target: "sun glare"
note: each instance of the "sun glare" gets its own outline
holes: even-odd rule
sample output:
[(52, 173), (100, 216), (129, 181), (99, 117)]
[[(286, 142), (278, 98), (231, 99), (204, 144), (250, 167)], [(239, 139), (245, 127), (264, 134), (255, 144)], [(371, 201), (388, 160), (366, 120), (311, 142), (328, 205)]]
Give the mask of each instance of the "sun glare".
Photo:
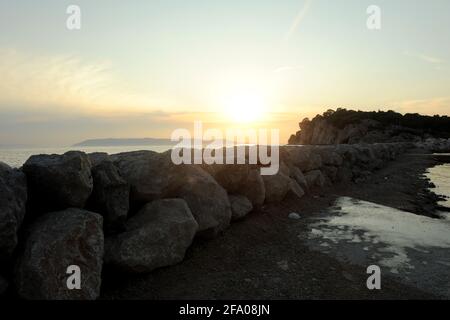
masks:
[(225, 110), (225, 114), (229, 117), (231, 121), (235, 122), (244, 123), (254, 122), (262, 119), (266, 108), (265, 104), (265, 100), (262, 95), (254, 93), (240, 93), (229, 96), (224, 105)]

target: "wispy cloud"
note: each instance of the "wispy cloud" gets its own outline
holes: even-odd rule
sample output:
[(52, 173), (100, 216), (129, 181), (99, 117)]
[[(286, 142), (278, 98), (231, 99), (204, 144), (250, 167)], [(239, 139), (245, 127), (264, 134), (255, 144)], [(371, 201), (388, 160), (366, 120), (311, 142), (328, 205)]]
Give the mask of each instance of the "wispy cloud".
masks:
[(98, 61), (88, 62), (72, 55), (31, 55), (11, 49), (0, 49), (0, 73), (2, 77), (0, 84), (0, 108), (6, 108), (6, 106), (19, 105), (25, 110), (41, 110), (50, 109), (57, 105), (65, 110), (51, 110), (57, 112), (63, 111), (69, 114), (81, 111), (91, 113), (98, 111), (110, 111), (127, 109), (127, 111), (140, 110), (150, 110), (163, 107), (171, 103), (162, 98), (146, 93), (136, 93), (123, 81), (116, 77), (111, 63), (107, 61)]
[(446, 61), (442, 59), (431, 55), (420, 53), (405, 51), (404, 54), (408, 56), (416, 58), (432, 64), (440, 64), (445, 62)]
[(307, 14), (313, 1), (314, 0), (305, 0), (303, 7), (300, 10), (293, 21), (290, 28), (286, 34), (284, 38), (285, 42), (289, 41), (292, 36), (296, 31)]
[(2, 80), (0, 84), (0, 98), (2, 103), (17, 104), (37, 106), (56, 104), (65, 105), (90, 103), (107, 88), (111, 85), (111, 79), (108, 71), (109, 66), (107, 62), (103, 62), (87, 64), (72, 56), (37, 56), (29, 55), (13, 50), (0, 50), (0, 74), (2, 74)]

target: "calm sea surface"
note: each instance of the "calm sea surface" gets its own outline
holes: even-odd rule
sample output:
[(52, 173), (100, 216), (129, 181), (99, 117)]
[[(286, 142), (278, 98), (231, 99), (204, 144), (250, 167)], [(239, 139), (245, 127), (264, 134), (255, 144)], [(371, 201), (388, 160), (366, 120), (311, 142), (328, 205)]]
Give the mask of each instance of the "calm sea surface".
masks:
[[(426, 175), (437, 187), (432, 189), (433, 192), (439, 195), (450, 197), (450, 162), (445, 164), (439, 165), (432, 168), (428, 169), (428, 173)], [(450, 208), (450, 198), (449, 198), (439, 203), (442, 205)], [(450, 215), (446, 215), (450, 218)]]
[(0, 162), (3, 162), (13, 167), (21, 167), (27, 159), (32, 155), (43, 154), (61, 154), (72, 150), (83, 151), (87, 153), (98, 152), (105, 152), (109, 154), (114, 154), (124, 152), (142, 150), (150, 150), (158, 152), (163, 152), (172, 148), (172, 146), (166, 145), (160, 146), (123, 146), (101, 147), (69, 147), (47, 148), (10, 148), (0, 149)]

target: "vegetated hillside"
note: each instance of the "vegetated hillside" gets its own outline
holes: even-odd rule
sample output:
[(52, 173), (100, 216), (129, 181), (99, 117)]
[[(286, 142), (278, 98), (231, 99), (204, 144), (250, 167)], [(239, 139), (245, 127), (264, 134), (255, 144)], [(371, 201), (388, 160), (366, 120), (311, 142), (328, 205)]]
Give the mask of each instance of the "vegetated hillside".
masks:
[(350, 110), (338, 108), (337, 110), (329, 110), (321, 115), (318, 115), (311, 120), (307, 118), (299, 123), (300, 131), (290, 137), (289, 144), (346, 144), (361, 143), (394, 142), (420, 141), (429, 138), (450, 138), (450, 117), (437, 115), (433, 116), (426, 116), (418, 114), (407, 114), (403, 115), (397, 112), (391, 110), (387, 111), (373, 111), (371, 112)]

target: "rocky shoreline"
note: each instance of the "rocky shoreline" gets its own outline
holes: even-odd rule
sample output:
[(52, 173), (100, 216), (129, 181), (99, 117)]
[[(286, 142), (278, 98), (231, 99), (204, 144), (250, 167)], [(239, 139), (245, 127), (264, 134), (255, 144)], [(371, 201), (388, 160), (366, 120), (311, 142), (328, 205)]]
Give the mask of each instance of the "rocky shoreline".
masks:
[[(373, 173), (383, 168), (399, 156), (418, 147), (432, 151), (449, 147), (448, 141), (429, 141), (420, 145), (408, 143), (314, 146), (286, 146), (280, 148), (280, 170), (275, 176), (260, 176), (259, 165), (172, 165), (169, 152), (159, 153), (148, 151), (132, 152), (114, 155), (71, 152), (61, 155), (44, 155), (32, 156), (21, 169), (12, 169), (2, 163), (0, 167), (0, 215), (0, 244), (0, 286), (8, 295), (28, 299), (97, 299), (100, 295), (103, 268), (108, 267), (116, 273), (133, 274), (149, 273), (160, 268), (181, 263), (194, 239), (214, 239), (224, 232), (232, 222), (243, 219), (251, 212), (260, 212), (265, 206), (282, 206), (287, 198), (299, 199), (339, 184), (362, 184), (371, 178)], [(67, 268), (74, 265), (80, 267), (83, 283), (80, 291), (67, 288)], [(424, 196), (432, 204), (432, 198)]]
[[(236, 223), (221, 236), (207, 241), (196, 239), (187, 252), (185, 261), (175, 266), (159, 269), (149, 274), (121, 276), (106, 271), (101, 299), (289, 299), (433, 299), (442, 298), (439, 293), (449, 283), (434, 282), (436, 291), (424, 291), (416, 287), (413, 281), (404, 281), (383, 272), (382, 291), (368, 291), (365, 285), (367, 261), (362, 265), (356, 265), (347, 260), (340, 260), (332, 255), (310, 248), (307, 239), (311, 232), (311, 226), (330, 209), (339, 197), (348, 196), (403, 210), (410, 210), (422, 215), (427, 213), (422, 211), (423, 199), (416, 196), (428, 189), (428, 182), (422, 175), (429, 167), (437, 164), (426, 150), (411, 150), (390, 163), (380, 170), (374, 171), (370, 178), (360, 183), (338, 183), (307, 193), (300, 201), (293, 195), (287, 196), (282, 203), (264, 205), (261, 209), (253, 211), (247, 218)], [(430, 257), (428, 272), (423, 273), (424, 277), (433, 274), (438, 278), (445, 275), (442, 270), (431, 269), (434, 260)], [(299, 219), (290, 218), (292, 212), (299, 214)], [(336, 249), (335, 254), (341, 255), (341, 251)], [(320, 242), (314, 241), (315, 245), (320, 247)], [(362, 252), (362, 246), (355, 254)]]

